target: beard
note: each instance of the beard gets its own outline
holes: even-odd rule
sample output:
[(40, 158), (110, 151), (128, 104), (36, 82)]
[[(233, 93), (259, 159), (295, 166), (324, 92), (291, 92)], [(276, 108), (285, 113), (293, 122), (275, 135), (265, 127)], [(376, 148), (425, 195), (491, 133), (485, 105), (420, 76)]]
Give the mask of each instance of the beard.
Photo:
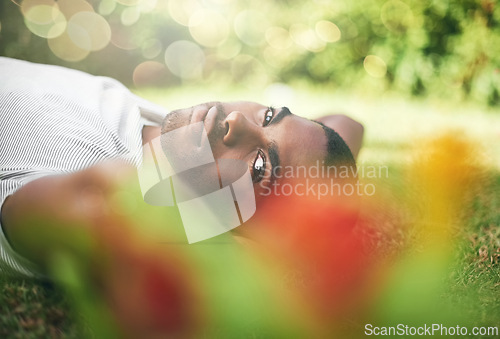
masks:
[(193, 109), (180, 109), (178, 110), (174, 110), (167, 114), (163, 120), (161, 127), (161, 134), (167, 133), (178, 128), (189, 125), (193, 113)]
[(187, 126), (191, 124), (191, 119), (196, 108), (209, 109), (215, 106), (217, 110), (213, 127), (209, 130), (207, 132), (208, 139), (215, 157), (215, 150), (218, 149), (217, 145), (222, 142), (222, 140), (226, 133), (227, 129), (224, 121), (226, 116), (223, 105), (219, 103), (215, 103), (211, 102), (192, 107), (190, 108), (174, 110), (167, 114), (164, 119), (161, 126), (161, 134), (167, 133), (179, 128)]

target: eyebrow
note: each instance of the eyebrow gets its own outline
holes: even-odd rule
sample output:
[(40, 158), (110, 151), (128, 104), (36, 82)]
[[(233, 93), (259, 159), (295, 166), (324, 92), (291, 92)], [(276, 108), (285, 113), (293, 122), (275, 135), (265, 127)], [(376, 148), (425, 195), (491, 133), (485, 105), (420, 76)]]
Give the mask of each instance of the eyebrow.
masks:
[(292, 114), (289, 109), (290, 108), (284, 107), (281, 108), (281, 109), (274, 117), (268, 125), (276, 124), (280, 122), (281, 120), (287, 116), (292, 115)]
[[(279, 152), (278, 145), (272, 140), (268, 145), (268, 152), (271, 164), (272, 169), (271, 170), (271, 179), (270, 177), (271, 183), (276, 182), (276, 175), (279, 170), (277, 169), (281, 169)], [(269, 124), (270, 125), (274, 124), (278, 124), (281, 120), (288, 116), (292, 115), (291, 111), (286, 107), (282, 107), (280, 111), (276, 114)]]
[(277, 144), (273, 141), (271, 141), (268, 145), (268, 152), (271, 164), (271, 183), (275, 182), (276, 178), (276, 171), (281, 168), (280, 166), (280, 161), (279, 152)]

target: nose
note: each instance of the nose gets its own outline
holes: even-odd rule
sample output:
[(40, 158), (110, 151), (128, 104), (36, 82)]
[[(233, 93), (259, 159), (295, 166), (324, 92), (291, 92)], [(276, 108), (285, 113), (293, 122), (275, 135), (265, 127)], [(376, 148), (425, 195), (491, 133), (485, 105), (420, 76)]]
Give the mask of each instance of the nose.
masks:
[(246, 118), (244, 114), (238, 111), (234, 111), (227, 115), (225, 121), (226, 129), (226, 133), (223, 139), (223, 143), (227, 146), (244, 145), (252, 146), (260, 143), (261, 135), (259, 127), (254, 123), (250, 121)]

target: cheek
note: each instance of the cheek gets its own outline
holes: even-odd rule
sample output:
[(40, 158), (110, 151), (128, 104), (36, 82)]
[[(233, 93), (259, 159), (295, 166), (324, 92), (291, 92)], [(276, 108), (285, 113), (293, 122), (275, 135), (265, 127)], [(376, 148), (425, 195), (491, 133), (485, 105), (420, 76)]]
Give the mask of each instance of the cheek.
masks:
[(228, 159), (232, 159), (231, 154), (232, 152), (221, 142), (214, 142), (210, 141), (210, 143), (214, 159), (224, 159), (222, 158)]
[(213, 145), (211, 142), (212, 151), (215, 159), (233, 159), (245, 161), (247, 164), (249, 161), (249, 155), (239, 149), (234, 147), (230, 148), (225, 145), (220, 141), (214, 143)]

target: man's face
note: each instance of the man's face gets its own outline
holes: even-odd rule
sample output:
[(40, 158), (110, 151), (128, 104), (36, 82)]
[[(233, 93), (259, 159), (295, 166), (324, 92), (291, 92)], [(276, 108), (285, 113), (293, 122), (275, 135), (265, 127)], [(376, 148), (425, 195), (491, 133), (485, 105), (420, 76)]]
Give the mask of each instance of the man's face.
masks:
[(203, 121), (215, 159), (236, 159), (245, 161), (249, 165), (258, 204), (260, 194), (274, 182), (279, 180), (274, 176), (287, 168), (312, 165), (325, 158), (327, 150), (327, 140), (322, 127), (316, 123), (293, 114), (286, 107), (272, 108), (253, 102), (231, 102), (227, 103), (211, 102), (184, 109), (176, 110), (167, 115), (162, 125), (162, 133), (166, 133), (180, 127)]

